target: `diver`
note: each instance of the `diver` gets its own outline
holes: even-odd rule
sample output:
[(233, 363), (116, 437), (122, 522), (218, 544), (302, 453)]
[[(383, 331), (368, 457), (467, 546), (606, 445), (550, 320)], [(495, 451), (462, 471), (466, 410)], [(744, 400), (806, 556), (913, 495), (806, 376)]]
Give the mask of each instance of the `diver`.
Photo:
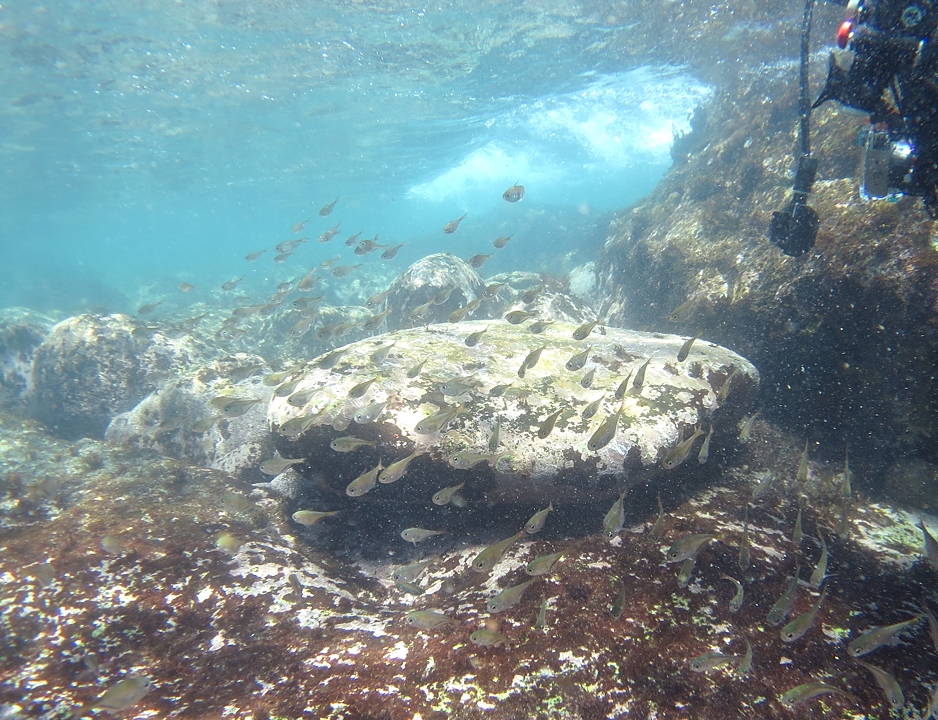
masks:
[(806, 0), (801, 46), (800, 148), (792, 197), (787, 208), (774, 212), (770, 227), (770, 240), (789, 256), (803, 255), (813, 248), (820, 220), (815, 210), (806, 203), (817, 172), (817, 162), (810, 152), (809, 121), (811, 111), (830, 99), (869, 115), (869, 125), (863, 136), (864, 157), (860, 191), (865, 199), (903, 194), (921, 197), (928, 215), (938, 218), (938, 50), (935, 46), (938, 0), (849, 0), (846, 4), (846, 15), (836, 34), (837, 49), (831, 53), (827, 81), (816, 101), (809, 102), (807, 64), (813, 0)]

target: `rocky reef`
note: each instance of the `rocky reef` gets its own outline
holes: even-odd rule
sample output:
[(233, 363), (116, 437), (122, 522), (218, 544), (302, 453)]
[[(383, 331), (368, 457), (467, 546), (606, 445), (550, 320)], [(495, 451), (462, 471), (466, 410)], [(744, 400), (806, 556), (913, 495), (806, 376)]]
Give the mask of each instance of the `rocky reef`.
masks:
[[(482, 544), (455, 537), (422, 552), (400, 539), (376, 560), (354, 562), (357, 548), (373, 530), (362, 505), (308, 527), (289, 521), (290, 504), (266, 489), (135, 448), (52, 439), (36, 426), (0, 418), (0, 466), (8, 468), (0, 478), (0, 577), (0, 674), (0, 713), (9, 718), (56, 717), (89, 703), (123, 678), (145, 677), (153, 683), (149, 692), (124, 708), (124, 717), (339, 718), (479, 718), (489, 716), (572, 718), (708, 716), (716, 706), (728, 717), (807, 718), (887, 717), (890, 706), (869, 673), (848, 656), (845, 644), (870, 627), (904, 620), (938, 576), (920, 558), (921, 534), (908, 514), (871, 503), (855, 510), (844, 524), (829, 484), (837, 469), (811, 463), (806, 482), (780, 480), (766, 493), (760, 476), (770, 464), (785, 478), (794, 477), (798, 450), (758, 423), (739, 460), (751, 469), (727, 472), (718, 488), (668, 486), (660, 524), (648, 489), (637, 487), (626, 500), (623, 531), (609, 540), (599, 535), (606, 507), (562, 506), (551, 512), (541, 532), (520, 539), (485, 573), (468, 568), (485, 545), (519, 529), (512, 520), (495, 524)], [(797, 500), (802, 503), (804, 534), (826, 537), (829, 553), (828, 597), (813, 627), (796, 643), (785, 643), (764, 618), (797, 570), (820, 563), (820, 548), (808, 539), (792, 542)], [(895, 673), (906, 694), (905, 718), (924, 718), (937, 650), (921, 627), (866, 659)], [(533, 578), (522, 569), (533, 557), (562, 552), (564, 556), (513, 605), (493, 613), (488, 608), (495, 592)], [(720, 534), (697, 554), (693, 574), (682, 588), (664, 551), (688, 533)], [(741, 655), (745, 639), (752, 645), (752, 669), (744, 676), (731, 665), (701, 674), (691, 670), (691, 660), (711, 650)], [(779, 701), (784, 690), (820, 678), (858, 698), (825, 697), (788, 708)], [(405, 588), (393, 576), (420, 558), (432, 561)], [(327, 525), (342, 536), (341, 553), (325, 551), (320, 533)], [(724, 573), (742, 582), (746, 598), (736, 613), (727, 606), (734, 592)], [(791, 617), (809, 608), (817, 593), (801, 590)], [(436, 628), (417, 614), (428, 609), (445, 615)], [(739, 567), (740, 548), (748, 541), (750, 564)]]
[[(580, 327), (555, 321), (541, 327), (493, 320), (429, 326), (390, 333), (338, 349), (284, 379), (289, 391), (273, 396), (268, 417), (283, 457), (316, 459), (314, 470), (342, 489), (358, 474), (382, 461), (389, 464), (413, 451), (425, 455), (413, 461), (430, 485), (407, 480), (408, 494), (428, 498), (450, 478), (466, 481), (465, 497), (493, 502), (575, 502), (594, 499), (617, 488), (647, 482), (668, 471), (659, 466), (666, 453), (697, 427), (701, 436), (712, 430), (718, 443), (736, 433), (735, 424), (757, 395), (758, 373), (749, 362), (724, 348), (697, 340), (682, 360), (677, 357), (688, 338), (631, 332), (590, 323)], [(345, 434), (369, 442), (352, 457), (330, 450), (330, 443)], [(732, 374), (732, 386), (723, 387)]]
[[(725, 87), (699, 116), (694, 131), (677, 145), (677, 161), (650, 197), (619, 213), (596, 263), (604, 312), (613, 323), (631, 327), (689, 333), (702, 330), (708, 339), (737, 350), (759, 367), (763, 380), (762, 399), (765, 415), (818, 442), (831, 459), (847, 444), (873, 486), (888, 465), (908, 454), (938, 462), (934, 440), (938, 387), (933, 369), (938, 361), (938, 230), (916, 197), (861, 200), (856, 181), (860, 159), (857, 140), (865, 121), (828, 104), (812, 115), (814, 153), (819, 160), (819, 177), (809, 201), (822, 219), (814, 251), (797, 258), (788, 257), (768, 241), (771, 213), (788, 203), (791, 189), (791, 154), (798, 122), (798, 90), (795, 68), (780, 66), (747, 73)], [(824, 67), (817, 63), (811, 85), (820, 87)]]

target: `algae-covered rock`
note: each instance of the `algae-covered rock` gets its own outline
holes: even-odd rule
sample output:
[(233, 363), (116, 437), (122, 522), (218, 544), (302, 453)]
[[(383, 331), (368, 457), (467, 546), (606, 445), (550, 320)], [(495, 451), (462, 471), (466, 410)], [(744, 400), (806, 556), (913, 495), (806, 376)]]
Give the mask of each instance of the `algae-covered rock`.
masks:
[[(752, 71), (719, 92), (692, 133), (695, 137), (683, 162), (671, 168), (651, 195), (617, 216), (596, 262), (603, 312), (611, 323), (690, 334), (703, 329), (706, 338), (737, 349), (760, 368), (765, 411), (797, 433), (818, 441), (826, 457), (841, 455), (844, 441), (851, 444), (851, 459), (872, 478), (892, 462), (910, 454), (938, 463), (936, 408), (938, 388), (934, 372), (938, 351), (935, 317), (938, 306), (938, 225), (915, 196), (863, 201), (856, 181), (862, 162), (857, 135), (867, 122), (829, 102), (812, 115), (812, 147), (819, 164), (818, 177), (808, 201), (821, 218), (815, 246), (803, 256), (787, 257), (769, 239), (772, 212), (786, 208), (791, 198), (792, 149), (798, 126), (798, 87), (794, 70), (787, 66), (778, 72)], [(813, 83), (822, 83), (826, 65), (817, 63)]]
[[(195, 368), (168, 380), (129, 411), (115, 416), (106, 430), (105, 439), (115, 444), (157, 450), (164, 455), (225, 472), (241, 479), (255, 482), (268, 479), (257, 470), (261, 461), (272, 453), (272, 445), (266, 423), (266, 404), (272, 388), (262, 385), (262, 374), (268, 371), (265, 362), (257, 355), (236, 354)], [(256, 399), (257, 403), (251, 406), (241, 415), (227, 417), (210, 402), (222, 396)]]
[[(485, 284), (479, 274), (464, 261), (450, 254), (440, 253), (425, 257), (410, 267), (391, 284), (386, 302), (393, 311), (388, 318), (388, 328), (394, 330), (421, 324), (443, 322), (455, 311), (476, 299), (481, 299)], [(486, 317), (485, 302), (474, 314), (475, 317)]]
[(32, 384), (32, 363), (36, 350), (47, 335), (54, 324), (52, 319), (30, 309), (13, 307), (0, 310), (0, 405), (19, 404), (29, 392)]
[[(683, 363), (676, 358), (686, 338), (596, 327), (583, 341), (572, 338), (577, 326), (556, 321), (537, 335), (521, 325), (494, 321), (436, 325), (394, 332), (345, 347), (337, 363), (333, 354), (309, 364), (294, 392), (310, 392), (308, 405), (298, 408), (275, 396), (269, 407), (269, 421), (283, 457), (316, 458), (316, 467), (338, 491), (348, 483), (348, 455), (330, 450), (330, 442), (341, 436), (353, 436), (377, 443), (355, 451), (363, 469), (399, 460), (415, 449), (426, 456), (418, 459), (422, 488), (415, 489), (415, 481), (400, 481), (425, 499), (452, 480), (466, 482), (465, 497), (497, 501), (577, 501), (665, 474), (661, 462), (666, 453), (697, 427), (723, 434), (755, 398), (759, 374), (748, 361), (727, 349), (698, 340)], [(454, 417), (438, 433), (425, 426), (431, 416), (451, 408)], [(609, 428), (617, 413), (616, 430), (605, 443), (598, 440), (601, 425)], [(722, 412), (717, 395), (735, 369)], [(521, 375), (520, 367), (541, 347), (540, 358)], [(466, 338), (485, 329), (477, 344), (469, 348)], [(354, 417), (378, 412), (375, 421), (356, 422)], [(386, 359), (373, 359), (374, 351), (390, 347)], [(592, 348), (579, 369), (575, 358)], [(696, 466), (699, 442), (688, 455)], [(627, 379), (621, 403), (614, 394)], [(647, 360), (640, 386), (634, 384)], [(497, 444), (491, 439), (496, 427), (500, 430)], [(544, 422), (556, 414), (552, 429)], [(596, 413), (583, 418), (588, 407)], [(464, 453), (483, 453), (486, 459)]]
[(34, 361), (34, 390), (30, 397), (34, 416), (60, 435), (66, 437), (101, 437), (112, 418), (117, 414), (131, 409), (165, 378), (201, 360), (209, 354), (209, 349), (188, 337), (170, 338), (157, 331), (138, 325), (133, 318), (123, 315), (95, 316), (84, 315), (66, 319), (56, 325), (38, 348)]

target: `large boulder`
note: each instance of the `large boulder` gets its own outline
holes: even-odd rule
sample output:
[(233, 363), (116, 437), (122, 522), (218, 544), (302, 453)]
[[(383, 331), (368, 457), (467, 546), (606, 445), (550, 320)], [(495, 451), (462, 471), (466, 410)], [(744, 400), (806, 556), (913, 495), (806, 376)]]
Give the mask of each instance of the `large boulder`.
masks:
[(188, 336), (170, 338), (128, 316), (116, 314), (104, 316), (83, 315), (69, 318), (55, 325), (36, 351), (34, 362), (34, 385), (30, 400), (32, 414), (58, 435), (69, 438), (103, 436), (106, 428), (116, 414), (129, 410), (167, 378), (197, 363), (210, 354), (210, 350)]
[(812, 115), (814, 153), (819, 162), (819, 177), (809, 201), (822, 220), (814, 249), (802, 257), (788, 257), (768, 240), (772, 212), (786, 206), (791, 197), (791, 155), (798, 124), (798, 90), (794, 72), (787, 65), (772, 73), (759, 69), (722, 90), (680, 145), (687, 150), (650, 196), (619, 215), (610, 226), (609, 237), (595, 265), (608, 321), (639, 328), (691, 334), (701, 329), (707, 338), (738, 350), (760, 367), (765, 413), (792, 431), (821, 443), (820, 452), (830, 460), (842, 455), (845, 440), (858, 467), (876, 471), (910, 453), (938, 463), (938, 414), (938, 381), (933, 370), (938, 364), (938, 226), (913, 196), (868, 202), (860, 198), (855, 177), (861, 162), (855, 138), (866, 121), (828, 104)]
[[(285, 397), (272, 399), (268, 418), (283, 457), (316, 458), (315, 469), (340, 496), (348, 482), (380, 461), (387, 465), (415, 450), (424, 452), (413, 464), (424, 469), (417, 480), (402, 481), (399, 496), (424, 501), (443, 486), (466, 480), (466, 498), (502, 502), (579, 502), (614, 493), (617, 488), (652, 480), (665, 473), (662, 458), (696, 427), (705, 433), (712, 429), (719, 443), (736, 434), (735, 424), (755, 399), (760, 375), (748, 361), (729, 350), (698, 339), (684, 362), (676, 359), (687, 338), (597, 327), (585, 340), (574, 340), (575, 325), (555, 321), (539, 334), (505, 321), (478, 321), (398, 331), (345, 347), (337, 363), (331, 354), (308, 365), (294, 391), (308, 394), (308, 405), (296, 407)], [(427, 417), (462, 403), (462, 410), (439, 432), (417, 426)], [(331, 440), (350, 435), (375, 442), (349, 455), (330, 450)], [(598, 430), (620, 411), (616, 430), (605, 443), (593, 448)], [(355, 422), (365, 407), (388, 401), (376, 419)], [(529, 354), (543, 347), (540, 360), (520, 377), (519, 369)], [(569, 369), (569, 362), (592, 346), (592, 350), (581, 368)], [(473, 452), (497, 455), (468, 470)], [(734, 371), (723, 409), (717, 396)], [(467, 336), (485, 330), (476, 346), (466, 346)], [(622, 402), (613, 395), (630, 375)], [(385, 359), (374, 359), (375, 351), (393, 345)], [(489, 441), (497, 426), (501, 437), (496, 447)], [(642, 385), (633, 383), (647, 360)], [(690, 456), (696, 467), (700, 440)], [(544, 421), (556, 413), (555, 424), (549, 429)], [(593, 373), (592, 385), (585, 387), (585, 375)], [(594, 415), (582, 416), (595, 401)], [(464, 393), (453, 378), (464, 378)], [(293, 429), (307, 417), (304, 429)], [(421, 374), (411, 377), (422, 362)]]
[[(167, 381), (129, 411), (117, 415), (110, 423), (104, 436), (107, 441), (124, 446), (155, 450), (164, 455), (225, 472), (240, 479), (255, 482), (269, 480), (258, 469), (261, 462), (274, 452), (266, 421), (267, 403), (272, 388), (263, 385), (262, 376), (270, 371), (263, 359), (255, 355), (235, 354), (197, 367)], [(225, 417), (212, 403), (212, 399), (227, 396), (258, 400), (241, 414)]]
[(7, 407), (21, 405), (32, 388), (32, 364), (36, 351), (54, 324), (54, 320), (32, 310), (14, 307), (0, 310), (0, 405)]

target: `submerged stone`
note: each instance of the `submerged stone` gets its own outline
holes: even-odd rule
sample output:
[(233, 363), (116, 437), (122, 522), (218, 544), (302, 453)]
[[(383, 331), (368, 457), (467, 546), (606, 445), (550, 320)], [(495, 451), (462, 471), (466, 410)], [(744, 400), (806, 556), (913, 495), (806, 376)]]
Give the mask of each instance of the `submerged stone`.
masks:
[[(467, 481), (465, 497), (493, 501), (578, 502), (611, 492), (618, 486), (639, 484), (667, 472), (660, 463), (664, 455), (697, 427), (713, 425), (718, 438), (735, 437), (735, 423), (755, 398), (759, 376), (752, 364), (730, 350), (698, 339), (685, 362), (677, 362), (677, 354), (687, 338), (597, 327), (583, 342), (572, 339), (577, 325), (556, 322), (537, 335), (504, 321), (479, 321), (397, 331), (348, 346), (340, 362), (328, 370), (311, 363), (295, 390), (312, 391), (307, 407), (293, 407), (283, 398), (273, 398), (268, 412), (271, 429), (280, 435), (276, 444), (283, 456), (319, 458), (318, 467), (328, 466), (337, 454), (328, 445), (343, 434), (379, 441), (376, 447), (363, 450), (372, 466), (377, 458), (389, 464), (417, 448), (426, 454), (416, 462), (429, 471), (401, 482), (411, 487), (426, 482), (427, 499), (452, 477)], [(597, 433), (621, 409), (614, 434), (594, 451), (589, 448)], [(290, 421), (310, 416), (309, 426), (299, 438), (289, 439), (281, 430)], [(374, 422), (356, 423), (355, 415), (387, 401)], [(721, 411), (718, 392), (734, 369), (738, 370)], [(568, 370), (569, 360), (593, 346), (582, 369)], [(543, 347), (539, 360), (519, 377), (519, 369), (531, 352)], [(382, 363), (371, 360), (375, 350), (393, 343), (393, 348)], [(597, 415), (583, 419), (583, 409), (602, 397)], [(467, 347), (464, 338), (487, 327), (478, 345)], [(362, 397), (350, 398), (350, 389), (374, 379)], [(497, 425), (500, 429), (499, 445), (492, 450), (488, 442)], [(640, 388), (633, 384), (641, 366), (649, 361)], [(615, 392), (631, 374), (621, 402)], [(426, 360), (418, 376), (408, 377), (409, 371)], [(342, 488), (349, 479), (336, 477), (331, 484)], [(592, 384), (584, 388), (585, 374), (592, 373)], [(510, 387), (492, 397), (493, 388)]]

